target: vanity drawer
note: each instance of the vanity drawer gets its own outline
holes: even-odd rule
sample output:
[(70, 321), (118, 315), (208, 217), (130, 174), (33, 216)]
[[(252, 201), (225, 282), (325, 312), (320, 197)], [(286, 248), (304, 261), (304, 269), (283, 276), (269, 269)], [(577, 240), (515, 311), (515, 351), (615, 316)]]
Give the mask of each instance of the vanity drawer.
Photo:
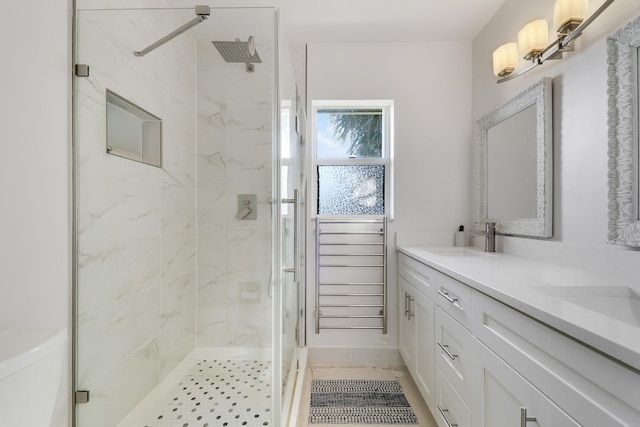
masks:
[(427, 297), (433, 300), (437, 280), (437, 277), (442, 274), (422, 263), (404, 254), (399, 253), (398, 262), (398, 273), (412, 285)]
[(453, 426), (462, 427), (471, 427), (472, 423), (472, 412), (439, 368), (440, 367), (436, 366), (435, 384), (436, 398), (436, 410), (433, 415), (436, 420), (439, 427), (449, 427)]
[(640, 426), (640, 374), (592, 350), (586, 346), (478, 291), (474, 291), (473, 304), (474, 335), (513, 368), (584, 426)]
[(435, 319), (435, 356), (436, 364), (441, 370), (455, 389), (465, 402), (471, 402), (471, 378), (473, 366), (472, 361), (474, 356), (473, 351), (474, 340), (470, 332), (463, 327), (440, 308), (436, 308)]
[(441, 274), (438, 278), (436, 293), (434, 300), (439, 307), (466, 328), (471, 331), (472, 288), (448, 276)]

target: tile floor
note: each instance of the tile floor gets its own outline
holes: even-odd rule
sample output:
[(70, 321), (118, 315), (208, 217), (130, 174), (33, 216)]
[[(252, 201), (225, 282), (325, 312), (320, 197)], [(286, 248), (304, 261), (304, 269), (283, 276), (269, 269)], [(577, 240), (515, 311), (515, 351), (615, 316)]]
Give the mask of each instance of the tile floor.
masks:
[(154, 420), (149, 422), (145, 427), (259, 427), (272, 425), (270, 408), (271, 404), (271, 371), (270, 362), (237, 360), (204, 360), (199, 362), (179, 385)]
[[(198, 362), (170, 396), (165, 405), (144, 427), (254, 427), (272, 426), (271, 413), (271, 368), (269, 362), (248, 360), (204, 360)], [(421, 427), (438, 427), (409, 374), (404, 367), (373, 367), (367, 366), (355, 367), (310, 365), (305, 376), (301, 414), (296, 427), (368, 427), (363, 425), (308, 424), (310, 406), (311, 384), (312, 379), (363, 379), (396, 380), (400, 383), (405, 395), (415, 414)], [(378, 425), (375, 427), (403, 427), (397, 425), (391, 426)]]

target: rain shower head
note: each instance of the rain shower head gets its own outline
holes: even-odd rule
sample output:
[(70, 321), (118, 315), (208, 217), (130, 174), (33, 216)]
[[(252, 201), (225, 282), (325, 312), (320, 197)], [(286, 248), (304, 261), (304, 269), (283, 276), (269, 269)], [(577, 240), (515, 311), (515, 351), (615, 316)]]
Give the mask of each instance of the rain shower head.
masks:
[(254, 63), (262, 63), (261, 59), (258, 53), (255, 49), (255, 42), (253, 36), (250, 36), (247, 42), (238, 40), (234, 41), (211, 41), (226, 62), (231, 63), (246, 63), (248, 72), (254, 72)]

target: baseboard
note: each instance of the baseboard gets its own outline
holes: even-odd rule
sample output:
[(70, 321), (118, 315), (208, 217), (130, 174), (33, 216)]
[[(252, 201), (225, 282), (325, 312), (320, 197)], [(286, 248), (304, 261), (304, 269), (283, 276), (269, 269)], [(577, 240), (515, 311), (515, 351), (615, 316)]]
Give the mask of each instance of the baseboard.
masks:
[(308, 365), (315, 365), (355, 366), (405, 366), (402, 358), (397, 348), (347, 348), (325, 347), (313, 347), (308, 349)]

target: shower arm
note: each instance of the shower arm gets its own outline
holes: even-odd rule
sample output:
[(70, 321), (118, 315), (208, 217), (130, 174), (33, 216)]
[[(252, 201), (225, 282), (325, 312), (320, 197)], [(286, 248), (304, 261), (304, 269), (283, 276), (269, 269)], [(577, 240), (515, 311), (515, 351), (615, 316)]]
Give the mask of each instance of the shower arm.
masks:
[(210, 17), (210, 7), (205, 5), (205, 6), (200, 5), (195, 7), (195, 12), (197, 17), (193, 19), (144, 49), (140, 51), (134, 51), (134, 55), (137, 57), (141, 57), (152, 51), (179, 35)]

